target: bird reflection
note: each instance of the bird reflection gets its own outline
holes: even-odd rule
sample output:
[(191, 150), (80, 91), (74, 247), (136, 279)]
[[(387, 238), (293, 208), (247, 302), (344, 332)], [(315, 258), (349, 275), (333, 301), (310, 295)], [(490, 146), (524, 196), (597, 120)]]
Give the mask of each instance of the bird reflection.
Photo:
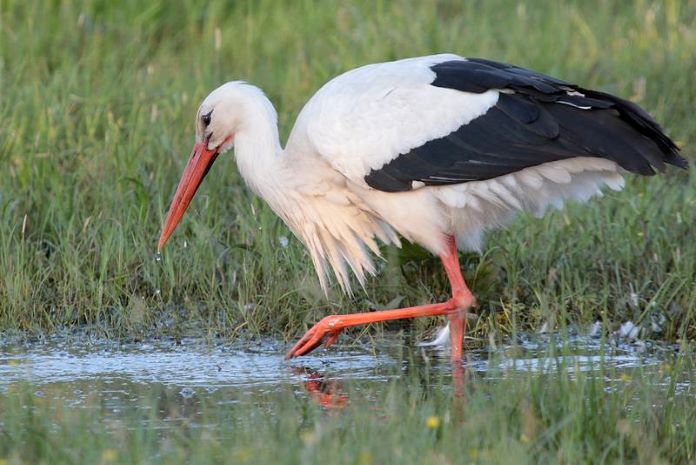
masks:
[[(349, 402), (349, 398), (344, 389), (343, 384), (340, 380), (330, 378), (330, 376), (312, 368), (306, 367), (292, 367), (293, 374), (298, 375), (302, 378), (301, 386), (307, 393), (312, 401), (317, 405), (325, 409), (335, 410), (339, 410), (347, 406)], [(463, 410), (463, 402), (465, 398), (465, 381), (466, 371), (464, 367), (461, 363), (452, 363), (452, 378), (453, 400), (455, 407), (461, 407)]]
[(345, 407), (348, 402), (348, 397), (343, 392), (341, 384), (338, 380), (328, 378), (327, 376), (314, 369), (306, 367), (294, 367), (292, 370), (294, 374), (302, 376), (303, 381), (302, 386), (306, 391), (311, 399), (319, 406), (326, 409), (340, 409)]

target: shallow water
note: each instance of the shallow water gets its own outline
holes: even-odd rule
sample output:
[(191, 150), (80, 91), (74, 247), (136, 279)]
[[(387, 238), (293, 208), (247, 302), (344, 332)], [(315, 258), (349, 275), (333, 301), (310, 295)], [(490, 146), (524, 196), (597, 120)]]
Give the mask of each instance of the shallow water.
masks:
[(77, 384), (97, 381), (112, 383), (122, 380), (140, 384), (157, 383), (184, 388), (204, 388), (209, 390), (262, 388), (295, 383), (302, 380), (302, 376), (295, 373), (295, 369), (301, 367), (329, 369), (334, 377), (359, 380), (382, 380), (388, 378), (398, 362), (387, 353), (373, 354), (365, 350), (346, 348), (323, 352), (287, 363), (283, 358), (285, 348), (272, 341), (257, 342), (244, 347), (232, 345), (211, 345), (199, 340), (184, 340), (177, 343), (165, 341), (131, 344), (119, 344), (106, 341), (88, 342), (24, 344), (4, 347), (0, 359), (0, 390), (17, 381), (28, 381), (37, 386), (48, 384)]
[[(300, 395), (311, 396), (331, 391), (360, 392), (367, 397), (389, 385), (389, 381), (417, 373), (424, 383), (450, 388), (452, 369), (447, 350), (414, 346), (399, 333), (368, 344), (338, 345), (289, 362), (282, 359), (287, 347), (274, 341), (266, 340), (243, 344), (212, 344), (193, 339), (178, 342), (164, 341), (126, 344), (86, 338), (54, 339), (31, 343), (12, 341), (0, 342), (0, 396), (16, 384), (29, 383), (35, 395), (49, 402), (56, 400), (81, 408), (100, 408), (109, 415), (117, 417), (122, 410), (139, 405), (143, 399), (156, 395), (169, 407), (178, 406), (194, 417), (200, 412), (200, 400), (219, 405), (237, 402), (240, 397), (252, 393), (262, 395), (282, 390), (293, 390)], [(643, 376), (659, 370), (674, 353), (675, 347), (616, 341), (608, 343), (595, 337), (573, 335), (562, 340), (554, 335), (535, 335), (534, 338), (521, 337), (513, 344), (482, 350), (467, 350), (464, 370), (483, 382), (535, 373), (551, 377), (560, 370), (569, 372), (601, 370), (609, 383), (606, 389), (616, 389), (615, 383), (628, 382), (638, 369)]]

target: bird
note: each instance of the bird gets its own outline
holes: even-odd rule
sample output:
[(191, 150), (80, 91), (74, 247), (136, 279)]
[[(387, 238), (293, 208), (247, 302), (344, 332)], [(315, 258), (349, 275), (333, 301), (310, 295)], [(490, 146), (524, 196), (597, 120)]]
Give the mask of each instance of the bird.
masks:
[(667, 164), (686, 169), (688, 164), (673, 141), (644, 109), (625, 99), (507, 63), (447, 53), (365, 65), (340, 74), (323, 85), (301, 110), (284, 148), (280, 144), (276, 110), (262, 90), (244, 81), (230, 81), (213, 90), (201, 103), (195, 119), (196, 141), (165, 218), (157, 250), (162, 250), (218, 156), (233, 148), (237, 169), (250, 189), (262, 198), (306, 247), (325, 294), (333, 277), (342, 290), (351, 295), (354, 279), (363, 287), (368, 276), (376, 273), (375, 260), (381, 258), (380, 244), (401, 246), (401, 239), (416, 243), (440, 258), (451, 287), (450, 300), (391, 310), (329, 315), (312, 326), (286, 354), (286, 359), (304, 355), (323, 344), (330, 347), (347, 327), (405, 318), (447, 316), (453, 362), (461, 361), (467, 312), (477, 301), (460, 273), (459, 250), (481, 251), (487, 231), (507, 226), (521, 211), (541, 217), (549, 208), (561, 208), (566, 201), (586, 201), (606, 189), (621, 190), (626, 172), (649, 176), (664, 171)]

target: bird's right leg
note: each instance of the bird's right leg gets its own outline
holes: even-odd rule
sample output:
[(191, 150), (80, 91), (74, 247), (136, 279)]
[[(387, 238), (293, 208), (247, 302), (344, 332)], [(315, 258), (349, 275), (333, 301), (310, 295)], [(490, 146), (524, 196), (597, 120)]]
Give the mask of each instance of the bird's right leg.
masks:
[(450, 321), (450, 330), (452, 346), (452, 360), (456, 362), (461, 361), (463, 336), (465, 328), (467, 309), (475, 304), (475, 299), (466, 284), (461, 273), (455, 241), (453, 237), (447, 237), (447, 252), (440, 257), (451, 285), (452, 291), (452, 298), (443, 303), (424, 305), (399, 309), (341, 315), (333, 315), (325, 317), (307, 331), (301, 339), (286, 353), (286, 359), (304, 355), (319, 346), (323, 342), (327, 348), (336, 341), (342, 330), (346, 328), (370, 323), (410, 318), (447, 315)]
[(325, 344), (327, 347), (335, 342), (343, 329), (350, 327), (371, 323), (410, 318), (448, 315), (453, 312), (457, 311), (457, 304), (451, 299), (446, 302), (398, 309), (361, 313), (333, 315), (325, 317), (308, 330), (304, 335), (286, 355), (286, 359), (304, 355), (319, 346), (326, 336)]

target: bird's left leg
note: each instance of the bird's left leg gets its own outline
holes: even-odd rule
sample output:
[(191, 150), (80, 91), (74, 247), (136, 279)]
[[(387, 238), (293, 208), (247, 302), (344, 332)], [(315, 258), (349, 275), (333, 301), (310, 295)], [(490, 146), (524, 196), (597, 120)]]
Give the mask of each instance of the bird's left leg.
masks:
[(443, 303), (418, 306), (400, 309), (371, 312), (328, 316), (324, 318), (307, 331), (303, 337), (288, 351), (285, 358), (290, 358), (303, 355), (318, 347), (324, 341), (326, 348), (334, 343), (344, 328), (370, 323), (409, 318), (446, 315), (450, 320), (450, 326), (452, 346), (452, 361), (461, 361), (463, 335), (465, 327), (466, 310), (475, 303), (474, 297), (466, 285), (461, 274), (455, 241), (453, 237), (447, 237), (447, 251), (440, 257), (451, 285), (452, 291), (452, 298)]
[(440, 257), (451, 285), (452, 295), (452, 299), (457, 305), (457, 310), (448, 315), (450, 325), (451, 357), (453, 361), (461, 361), (463, 344), (463, 337), (466, 329), (467, 311), (471, 306), (475, 306), (475, 298), (466, 284), (462, 275), (458, 256), (458, 252), (455, 240), (453, 236), (447, 236), (447, 253)]

